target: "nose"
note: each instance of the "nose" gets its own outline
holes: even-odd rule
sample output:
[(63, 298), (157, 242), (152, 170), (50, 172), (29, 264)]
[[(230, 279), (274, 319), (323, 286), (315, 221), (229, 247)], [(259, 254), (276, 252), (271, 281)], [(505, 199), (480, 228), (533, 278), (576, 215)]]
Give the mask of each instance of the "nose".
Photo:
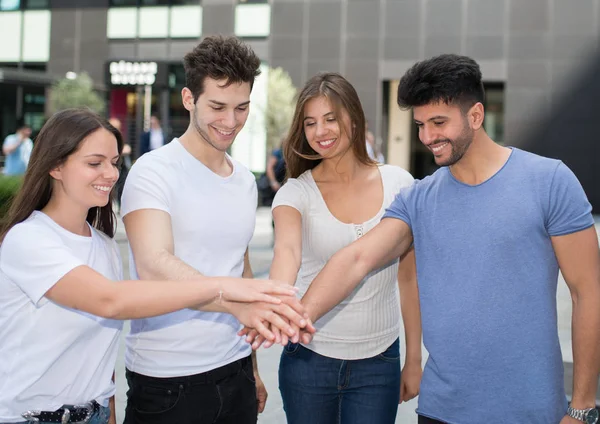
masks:
[(421, 140), (425, 145), (429, 145), (430, 144), (436, 140), (437, 136), (433, 130), (424, 125), (419, 129), (419, 135)]
[(231, 110), (227, 110), (229, 111), (224, 112), (225, 114), (222, 121), (225, 126), (229, 129), (230, 129), (234, 128), (236, 124), (235, 111)]
[(113, 166), (112, 162), (111, 165), (110, 163), (104, 170), (104, 178), (113, 182), (116, 182), (118, 179), (120, 171), (119, 172), (119, 167)]
[(321, 137), (325, 135), (328, 131), (327, 127), (325, 123), (318, 122), (314, 125), (316, 125), (316, 135), (317, 137)]

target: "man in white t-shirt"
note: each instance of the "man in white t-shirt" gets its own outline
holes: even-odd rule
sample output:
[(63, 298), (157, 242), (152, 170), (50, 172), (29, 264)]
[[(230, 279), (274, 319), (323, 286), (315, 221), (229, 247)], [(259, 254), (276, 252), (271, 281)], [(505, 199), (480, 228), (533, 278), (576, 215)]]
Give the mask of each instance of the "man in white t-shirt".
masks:
[[(186, 86), (182, 91), (183, 106), (190, 112), (190, 125), (182, 136), (138, 159), (130, 171), (124, 188), (121, 211), (130, 242), (132, 275), (144, 279), (159, 279), (181, 280), (195, 275), (252, 277), (247, 248), (254, 231), (257, 200), (256, 182), (252, 173), (226, 153), (248, 118), (251, 87), (259, 71), (260, 60), (251, 49), (236, 37), (207, 37), (185, 57)], [(131, 332), (127, 338), (126, 364), (129, 387), (125, 423), (193, 424), (218, 423), (244, 424), (257, 422), (257, 413), (263, 410), (267, 394), (257, 372), (255, 356), (251, 356), (251, 347), (237, 333), (241, 327), (239, 319), (220, 310), (185, 310), (154, 318), (132, 321)]]

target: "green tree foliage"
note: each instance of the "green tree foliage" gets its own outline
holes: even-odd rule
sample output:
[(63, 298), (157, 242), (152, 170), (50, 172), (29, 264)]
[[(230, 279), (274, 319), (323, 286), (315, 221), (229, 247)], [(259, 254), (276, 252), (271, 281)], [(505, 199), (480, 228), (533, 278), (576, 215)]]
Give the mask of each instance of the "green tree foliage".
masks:
[(288, 73), (280, 67), (269, 69), (268, 78), (267, 111), (266, 109), (265, 118), (267, 129), (267, 149), (269, 152), (275, 147), (279, 146), (282, 137), (286, 135), (288, 131), (292, 121), (296, 98), (297, 90), (292, 81)]
[(61, 110), (69, 108), (88, 108), (97, 113), (102, 113), (105, 108), (105, 102), (94, 89), (93, 84), (93, 80), (85, 73), (80, 73), (74, 79), (64, 78), (55, 83), (50, 89), (49, 102), (49, 112), (53, 114)]

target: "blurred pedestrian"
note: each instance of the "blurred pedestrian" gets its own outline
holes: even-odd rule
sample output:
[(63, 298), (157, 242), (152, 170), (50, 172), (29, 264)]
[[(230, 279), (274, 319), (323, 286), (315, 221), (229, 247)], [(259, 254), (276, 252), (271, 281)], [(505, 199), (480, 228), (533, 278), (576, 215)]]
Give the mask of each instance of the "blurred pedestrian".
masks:
[[(123, 138), (124, 143), (122, 151), (121, 156), (119, 172), (119, 178), (116, 184), (116, 195), (115, 202), (119, 213), (120, 211), (121, 198), (125, 181), (131, 166), (131, 156), (132, 150), (130, 145), (126, 141), (124, 137)], [(111, 117), (108, 121), (111, 125), (123, 135), (122, 128), (121, 120), (115, 117)]]
[[(117, 164), (123, 144), (120, 133), (105, 120), (87, 110), (68, 109), (57, 113), (45, 124), (37, 138), (23, 184), (0, 231), (0, 386), (0, 423), (66, 423), (115, 424), (114, 397), (114, 371), (123, 319), (155, 316), (186, 308), (208, 308), (213, 303), (222, 307), (239, 302), (268, 301), (276, 305), (281, 300), (266, 294), (283, 295), (293, 293), (287, 285), (230, 278), (214, 278), (195, 275), (184, 281), (123, 281), (122, 264), (118, 247), (114, 239), (115, 225), (111, 199), (118, 176)], [(259, 323), (258, 313), (251, 318)]]
[(366, 126), (365, 136), (366, 142), (366, 148), (368, 156), (373, 160), (382, 164), (386, 161), (383, 155), (379, 150), (375, 137), (371, 130), (370, 130), (367, 121)]
[(8, 136), (5, 139), (2, 146), (2, 152), (5, 156), (4, 170), (3, 171), (4, 175), (9, 175), (13, 176), (22, 175), (25, 173), (33, 147), (33, 143), (30, 137), (32, 132), (31, 127), (25, 124), (21, 124), (15, 133)]
[[(480, 67), (471, 58), (455, 55), (443, 55), (414, 64), (401, 79), (398, 91), (398, 106), (412, 109), (421, 142), (431, 151), (440, 170), (400, 192), (380, 222), (370, 233), (334, 256), (312, 283), (303, 300), (311, 318), (316, 320), (341, 301), (372, 271), (402, 255), (414, 244), (421, 308), (424, 343), (429, 355), (422, 381), (417, 412), (421, 423), (502, 424), (506, 423), (553, 424), (597, 423), (595, 404), (600, 358), (600, 252), (590, 204), (577, 178), (563, 162), (494, 143), (484, 130), (484, 92)], [(573, 296), (574, 387), (570, 407), (565, 396), (563, 367), (557, 328), (556, 297), (559, 269)]]
[(143, 133), (140, 140), (140, 146), (139, 157), (146, 153), (153, 150), (157, 149), (161, 147), (165, 144), (165, 135), (161, 125), (160, 119), (155, 115), (150, 116), (150, 127), (148, 131)]

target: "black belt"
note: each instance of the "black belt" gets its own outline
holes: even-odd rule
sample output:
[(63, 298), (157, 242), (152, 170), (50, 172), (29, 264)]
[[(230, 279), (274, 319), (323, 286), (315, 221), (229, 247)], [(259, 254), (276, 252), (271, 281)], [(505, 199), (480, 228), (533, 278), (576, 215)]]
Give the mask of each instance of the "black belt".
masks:
[(92, 415), (99, 410), (100, 406), (95, 400), (82, 405), (65, 405), (54, 412), (33, 410), (23, 413), (22, 416), (31, 423), (43, 422), (44, 423), (59, 423), (63, 424), (86, 423), (91, 419)]

